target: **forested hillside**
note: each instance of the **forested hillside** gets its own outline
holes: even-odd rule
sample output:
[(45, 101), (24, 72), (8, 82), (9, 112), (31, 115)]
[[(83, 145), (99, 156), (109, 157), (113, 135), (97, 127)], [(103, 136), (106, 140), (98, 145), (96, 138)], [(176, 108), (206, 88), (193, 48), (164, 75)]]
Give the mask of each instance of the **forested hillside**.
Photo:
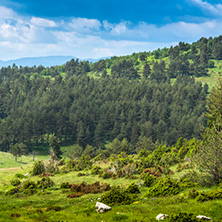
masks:
[[(7, 152), (15, 143), (23, 143), (30, 146), (39, 143), (48, 143), (49, 134), (53, 134), (63, 142), (70, 144), (78, 143), (83, 149), (89, 144), (98, 148), (104, 148), (105, 144), (116, 138), (121, 141), (125, 138), (134, 145), (144, 137), (151, 138), (153, 142), (159, 141), (168, 145), (172, 145), (181, 137), (189, 139), (193, 137), (200, 138), (201, 131), (206, 125), (205, 113), (206, 109), (206, 98), (208, 91), (208, 86), (195, 81), (194, 77), (210, 76), (210, 71), (214, 69), (215, 64), (220, 64), (222, 52), (222, 36), (215, 38), (202, 38), (198, 42), (191, 44), (180, 42), (177, 46), (151, 52), (136, 53), (130, 56), (120, 57), (114, 57), (94, 63), (85, 62), (73, 59), (62, 66), (57, 66), (46, 68), (42, 66), (35, 67), (19, 67), (15, 66), (2, 68), (0, 72), (0, 149)], [(135, 152), (134, 148), (127, 152)]]

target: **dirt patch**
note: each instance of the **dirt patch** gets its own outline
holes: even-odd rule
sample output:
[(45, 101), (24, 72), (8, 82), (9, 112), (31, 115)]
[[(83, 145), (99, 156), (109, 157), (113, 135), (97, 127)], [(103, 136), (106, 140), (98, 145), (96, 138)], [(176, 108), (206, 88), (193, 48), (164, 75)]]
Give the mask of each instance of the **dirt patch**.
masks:
[(11, 171), (20, 169), (22, 167), (16, 167), (12, 168), (0, 168), (0, 171)]

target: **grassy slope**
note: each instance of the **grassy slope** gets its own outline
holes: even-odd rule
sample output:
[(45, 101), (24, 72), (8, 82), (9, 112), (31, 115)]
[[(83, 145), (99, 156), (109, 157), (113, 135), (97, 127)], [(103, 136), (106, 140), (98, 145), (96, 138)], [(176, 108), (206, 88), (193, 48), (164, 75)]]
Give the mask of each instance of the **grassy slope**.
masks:
[[(124, 187), (136, 180), (133, 180), (121, 178), (113, 180), (114, 179), (102, 179), (97, 176), (90, 175), (90, 172), (83, 172), (88, 174), (88, 176), (80, 177), (77, 176), (77, 172), (71, 172), (67, 174), (57, 174), (51, 178), (55, 183), (54, 188), (47, 191), (47, 194), (39, 195), (15, 197), (5, 196), (4, 194), (6, 190), (12, 188), (10, 182), (14, 177), (15, 173), (20, 173), (24, 174), (28, 172), (32, 169), (32, 160), (28, 157), (23, 157), (23, 163), (16, 163), (11, 159), (10, 154), (6, 154), (0, 153), (0, 157), (4, 157), (8, 155), (10, 161), (5, 161), (3, 166), (10, 168), (0, 170), (0, 221), (80, 221), (78, 222), (87, 221), (135, 221), (155, 221), (155, 217), (160, 213), (172, 214), (182, 212), (192, 213), (196, 215), (202, 214), (211, 217), (215, 221), (222, 221), (221, 209), (222, 207), (222, 200), (203, 202), (205, 203), (199, 203), (194, 200), (186, 199), (188, 189), (176, 196), (153, 198), (148, 199), (143, 197), (148, 188), (142, 187), (141, 192), (139, 196), (139, 200), (130, 205), (113, 206), (111, 211), (103, 214), (98, 214), (93, 207), (98, 200), (101, 194), (88, 194), (78, 198), (67, 198), (67, 193), (63, 193), (61, 189), (59, 189), (62, 182), (79, 183), (83, 182), (92, 183), (96, 181), (106, 182), (112, 185), (120, 185)], [(59, 211), (52, 210), (48, 212), (45, 210), (50, 206), (59, 206), (63, 209)], [(35, 176), (31, 176), (27, 179), (35, 181), (39, 180), (39, 177)], [(16, 213), (22, 216), (14, 219), (11, 215)], [(185, 197), (185, 200), (181, 202), (178, 197)], [(104, 163), (100, 165), (106, 166), (107, 164)], [(43, 156), (44, 161), (47, 156)], [(37, 158), (41, 159), (41, 155)], [(179, 176), (175, 173), (175, 177)]]

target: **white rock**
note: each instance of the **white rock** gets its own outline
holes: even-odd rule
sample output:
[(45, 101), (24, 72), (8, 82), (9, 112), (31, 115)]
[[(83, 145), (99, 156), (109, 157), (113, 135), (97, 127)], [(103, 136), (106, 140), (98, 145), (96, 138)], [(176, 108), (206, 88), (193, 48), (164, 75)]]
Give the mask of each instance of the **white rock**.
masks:
[(28, 173), (27, 173), (23, 176), (28, 176), (30, 174)]
[(98, 213), (102, 213), (106, 211), (111, 210), (111, 207), (104, 204), (100, 202), (97, 202), (95, 206), (97, 210)]
[(212, 219), (203, 215), (199, 215), (195, 217), (198, 219), (207, 220), (209, 221), (212, 221)]
[(166, 214), (160, 214), (156, 216), (156, 220), (163, 220), (168, 217), (170, 217)]

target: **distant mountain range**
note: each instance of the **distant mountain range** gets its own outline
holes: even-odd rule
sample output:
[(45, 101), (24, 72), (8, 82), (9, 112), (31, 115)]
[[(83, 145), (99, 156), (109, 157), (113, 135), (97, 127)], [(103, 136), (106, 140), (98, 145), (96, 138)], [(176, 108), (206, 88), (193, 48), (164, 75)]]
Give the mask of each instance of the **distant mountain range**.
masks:
[[(3, 67), (11, 66), (14, 64), (16, 64), (18, 66), (27, 66), (31, 67), (35, 65), (36, 66), (37, 66), (41, 65), (45, 67), (49, 67), (58, 65), (62, 65), (69, 61), (73, 58), (73, 59), (77, 59), (77, 57), (69, 56), (47, 56), (45, 57), (29, 57), (12, 60), (4, 61), (0, 60), (0, 68)], [(88, 59), (79, 59), (80, 61), (84, 61), (95, 62), (101, 60), (99, 59), (104, 59), (106, 58), (102, 58), (94, 59), (90, 58)]]

